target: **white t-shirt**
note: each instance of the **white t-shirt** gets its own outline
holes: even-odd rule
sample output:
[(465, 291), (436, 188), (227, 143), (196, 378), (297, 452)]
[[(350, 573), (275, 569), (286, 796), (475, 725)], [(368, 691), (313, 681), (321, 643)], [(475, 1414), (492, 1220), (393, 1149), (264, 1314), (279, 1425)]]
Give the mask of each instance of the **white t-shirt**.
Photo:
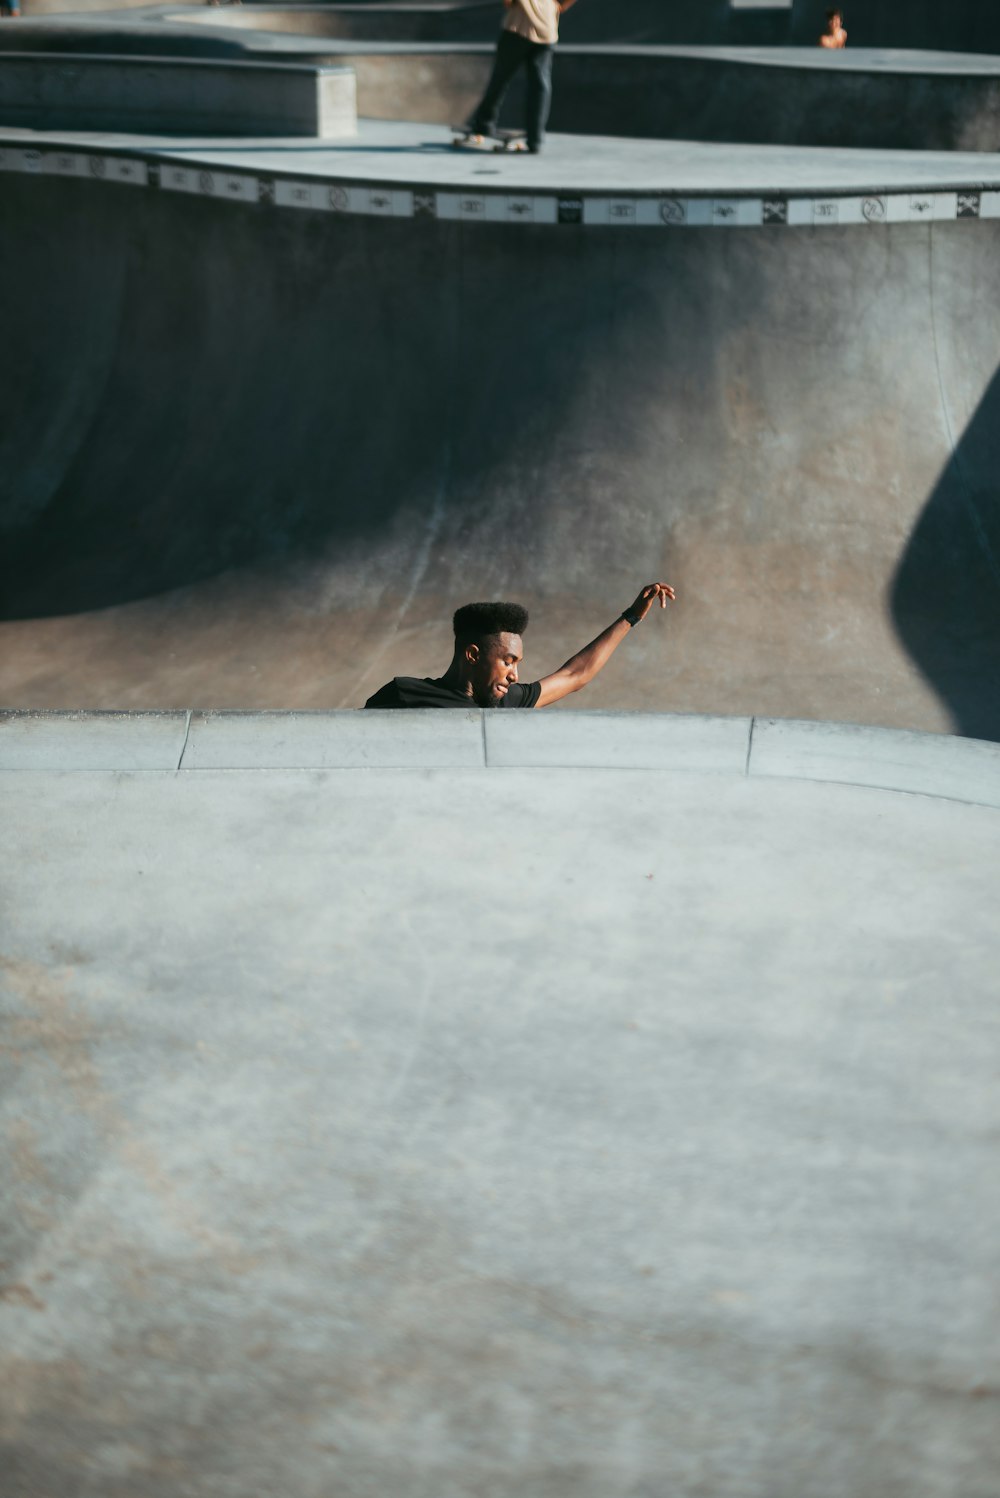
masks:
[(558, 0), (514, 0), (507, 10), (503, 28), (536, 43), (550, 45), (557, 42), (560, 11)]

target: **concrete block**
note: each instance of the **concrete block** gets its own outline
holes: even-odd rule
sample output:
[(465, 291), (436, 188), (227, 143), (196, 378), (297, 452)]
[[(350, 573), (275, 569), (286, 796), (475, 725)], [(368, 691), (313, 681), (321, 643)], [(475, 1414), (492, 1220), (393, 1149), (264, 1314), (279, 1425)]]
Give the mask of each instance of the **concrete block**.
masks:
[(335, 712), (196, 713), (192, 719), (182, 770), (402, 768), (483, 768), (484, 762), (482, 715), (478, 710), (429, 712), (355, 711)]
[(753, 776), (775, 776), (852, 784), (904, 791), (1000, 808), (1000, 745), (965, 738), (834, 723), (756, 719), (748, 772)]
[(611, 712), (498, 712), (484, 715), (488, 767), (649, 769), (684, 770), (745, 774), (750, 718)]
[(301, 136), (331, 138), (355, 135), (357, 126), (355, 77), (352, 68), (342, 64), (249, 62), (217, 58), (203, 59), (17, 52), (0, 54), (0, 124), (41, 129), (108, 130), (143, 133)]
[(316, 68), (316, 99), (318, 114), (314, 133), (317, 137), (331, 139), (357, 135), (356, 77), (353, 69), (343, 65), (327, 65)]
[(54, 712), (0, 711), (0, 771), (175, 771), (181, 758), (188, 719), (185, 711), (117, 712)]

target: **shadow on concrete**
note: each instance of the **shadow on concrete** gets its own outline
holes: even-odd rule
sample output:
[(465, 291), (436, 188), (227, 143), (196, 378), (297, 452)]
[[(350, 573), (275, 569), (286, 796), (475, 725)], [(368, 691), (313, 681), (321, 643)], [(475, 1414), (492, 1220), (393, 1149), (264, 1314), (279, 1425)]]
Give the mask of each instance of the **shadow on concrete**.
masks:
[[(7, 177), (2, 182), (10, 231), (0, 249), (0, 320), (16, 380), (6, 392), (0, 451), (0, 619), (34, 619), (92, 611), (150, 597), (247, 564), (281, 563), (385, 536), (404, 511), (417, 550), (429, 518), (447, 501), (458, 514), (476, 510), (486, 478), (509, 452), (511, 431), (537, 444), (539, 390), (545, 391), (545, 427), (571, 428), (567, 348), (582, 375), (589, 333), (575, 293), (546, 298), (552, 345), (531, 350), (531, 380), (522, 378), (528, 338), (503, 340), (511, 321), (502, 278), (465, 261), (461, 226), (235, 207), (164, 191), (135, 193), (90, 182)], [(535, 230), (537, 264), (559, 259), (551, 230)], [(489, 368), (483, 365), (483, 344), (495, 350)]]
[(894, 622), (905, 648), (952, 714), (956, 732), (971, 737), (1000, 741), (1000, 372), (994, 378), (966, 430), (959, 437), (952, 456), (910, 536), (891, 587), (891, 605)]

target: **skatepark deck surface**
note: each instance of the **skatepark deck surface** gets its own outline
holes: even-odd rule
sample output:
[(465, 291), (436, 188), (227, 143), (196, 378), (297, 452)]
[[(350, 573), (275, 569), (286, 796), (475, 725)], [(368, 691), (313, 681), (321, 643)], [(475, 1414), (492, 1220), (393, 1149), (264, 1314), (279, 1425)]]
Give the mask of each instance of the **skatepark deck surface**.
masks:
[(682, 1498), (951, 1498), (990, 1494), (998, 1462), (996, 1268), (999, 1230), (995, 874), (1000, 841), (1000, 748), (950, 738), (733, 718), (477, 713), (0, 717), (5, 1091), (7, 1210), (0, 1225), (5, 1498), (231, 1498), (404, 1492), (418, 1498), (634, 1498), (639, 1492)]
[[(968, 189), (1000, 190), (1000, 153), (940, 151), (842, 150), (832, 148), (748, 145), (588, 136), (552, 136), (539, 157), (513, 157), (498, 163), (451, 148), (451, 130), (438, 124), (362, 119), (357, 138), (330, 142), (301, 138), (252, 140), (124, 134), (105, 131), (43, 131), (0, 128), (0, 145), (109, 152), (269, 175), (394, 183), (403, 186), (475, 186), (500, 190), (592, 193), (603, 196), (636, 193), (659, 196), (685, 192), (705, 198), (759, 193), (830, 196)], [(498, 181), (480, 180), (503, 170)]]

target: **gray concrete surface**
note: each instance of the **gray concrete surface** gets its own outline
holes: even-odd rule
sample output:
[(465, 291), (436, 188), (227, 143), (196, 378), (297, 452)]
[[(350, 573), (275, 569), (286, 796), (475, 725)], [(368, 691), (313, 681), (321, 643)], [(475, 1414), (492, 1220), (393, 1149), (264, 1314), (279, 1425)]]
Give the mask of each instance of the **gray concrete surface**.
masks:
[[(218, 142), (1, 134), (0, 319), (9, 369), (0, 450), (1, 700), (179, 706), (147, 715), (0, 714), (0, 987), (4, 1008), (0, 1066), (0, 1436), (3, 1498), (321, 1498), (402, 1492), (421, 1498), (994, 1498), (998, 1466), (996, 901), (1000, 760), (997, 744), (761, 715), (835, 716), (1000, 736), (995, 293), (1000, 161), (560, 140), (536, 163), (454, 159), (433, 130), (374, 126), (342, 153), (290, 141)], [(199, 708), (357, 703), (393, 671), (442, 669), (450, 608), (474, 594), (514, 593), (532, 605), (528, 675), (550, 668), (606, 622), (654, 570), (678, 582), (679, 608), (630, 638), (582, 704), (707, 707), (714, 715), (234, 713)]]
[[(678, 607), (628, 641), (582, 705), (843, 720), (1000, 738), (996, 368), (1000, 164), (996, 157), (745, 149), (554, 138), (548, 155), (524, 161), (457, 156), (430, 127), (376, 125), (339, 150), (293, 142), (216, 144), (61, 138), (71, 153), (94, 145), (183, 173), (184, 191), (130, 186), (91, 175), (53, 176), (39, 152), (0, 178), (5, 226), (0, 302), (9, 361), (24, 377), (9, 391), (2, 444), (3, 608), (0, 702), (22, 707), (353, 707), (393, 674), (439, 674), (448, 660), (450, 611), (471, 597), (517, 595), (533, 609), (526, 671), (551, 671), (619, 613), (653, 572), (679, 587)], [(334, 188), (396, 207), (385, 186), (398, 184), (413, 215), (413, 187), (453, 192), (454, 219), (332, 211)], [(787, 201), (789, 223), (741, 228), (742, 204), (760, 217), (768, 187)], [(672, 231), (661, 211), (687, 192), (707, 227)], [(583, 224), (557, 222), (558, 196), (579, 192)], [(862, 196), (889, 186), (900, 190), (866, 223)], [(533, 213), (547, 192), (547, 221), (517, 223), (510, 204)], [(981, 215), (958, 220), (961, 187)], [(633, 215), (611, 228), (613, 206)]]
[[(992, 1498), (998, 1468), (996, 1250), (1000, 1219), (995, 871), (1000, 843), (997, 748), (947, 741), (953, 759), (991, 757), (994, 810), (921, 795), (726, 770), (454, 768), (449, 738), (462, 715), (399, 715), (439, 736), (447, 769), (0, 772), (3, 1039), (0, 1363), (5, 1498), (244, 1498), (248, 1492), (314, 1498), (404, 1491), (418, 1498), (660, 1498)], [(624, 748), (648, 721), (578, 716), (580, 735)], [(566, 729), (567, 718), (537, 714), (502, 724), (508, 754), (519, 730)], [(892, 734), (854, 737), (855, 760), (881, 755)], [(351, 716), (376, 740), (391, 715)], [(349, 720), (325, 720), (331, 743)]]
[(42, 130), (114, 130), (129, 133), (163, 132), (181, 136), (203, 133), (222, 135), (346, 137), (357, 133), (355, 74), (348, 66), (291, 62), (133, 57), (0, 51), (0, 124)]
[[(551, 125), (556, 132), (728, 142), (926, 150), (996, 150), (1000, 141), (1000, 60), (983, 56), (854, 47), (834, 54), (815, 48), (710, 48), (620, 45), (582, 46), (566, 40), (557, 52)], [(436, 120), (448, 124), (467, 117), (482, 93), (492, 49), (395, 47), (366, 45), (359, 37), (343, 56), (357, 69), (361, 113), (376, 118)], [(261, 15), (260, 22), (275, 33), (308, 32), (325, 21), (315, 10), (291, 7)], [(214, 11), (170, 11), (163, 20), (211, 26), (216, 34), (227, 26), (248, 27), (256, 15), (242, 7), (223, 12), (221, 23)], [(523, 93), (515, 88), (505, 109), (509, 124), (523, 117)]]
[(161, 771), (180, 766), (189, 732), (190, 714), (185, 712), (111, 713), (34, 713), (17, 711), (0, 713), (0, 770), (84, 770)]
[(747, 773), (861, 785), (929, 795), (1000, 808), (1000, 746), (972, 740), (872, 729), (857, 725), (754, 719), (747, 763)]
[[(728, 50), (588, 48), (566, 46), (558, 55), (552, 119), (554, 130), (606, 135), (859, 148), (996, 151), (1000, 143), (1000, 83), (996, 68), (961, 70), (939, 66), (937, 55), (912, 54), (900, 65), (899, 54), (869, 53), (856, 49), (831, 54), (817, 49)], [(368, 60), (360, 73), (363, 97), (372, 93), (367, 76), (374, 68)], [(361, 107), (368, 113), (378, 113), (365, 101)]]
[(690, 771), (822, 781), (932, 796), (1000, 809), (1000, 745), (966, 738), (879, 729), (862, 725), (720, 716), (579, 711), (485, 712), (472, 708), (467, 712), (320, 712), (152, 711), (136, 712), (0, 710), (0, 772), (151, 772), (480, 768), (485, 769)]
[[(362, 119), (357, 140), (329, 144), (299, 137), (230, 141), (195, 135), (183, 140), (164, 134), (139, 135), (122, 131), (62, 131), (45, 133), (0, 127), (0, 145), (111, 152), (162, 162), (249, 172), (263, 176), (416, 188), (474, 188), (484, 194), (511, 192), (527, 196), (539, 192), (607, 198), (637, 194), (658, 199), (665, 196), (722, 197), (852, 198), (889, 193), (953, 193), (962, 189), (1000, 193), (1000, 153), (936, 151), (848, 150), (600, 137), (551, 136), (541, 156), (507, 155), (496, 160), (479, 153), (452, 150), (452, 131), (432, 122), (415, 123)], [(981, 217), (997, 217), (996, 198), (989, 198)]]
[(484, 716), (484, 759), (489, 768), (583, 769), (589, 768), (689, 770), (736, 773), (748, 772), (753, 722), (746, 718), (611, 713), (541, 712), (519, 715), (487, 712)]
[[(813, 49), (731, 49), (584, 47), (564, 43), (557, 54), (551, 122), (553, 130), (565, 133), (764, 144), (812, 145), (846, 149), (995, 151), (1000, 143), (1000, 77), (995, 59), (974, 58), (958, 69), (944, 55), (852, 51), (832, 54)], [(483, 91), (490, 55), (469, 49), (376, 48), (360, 44), (336, 54), (356, 68), (361, 113), (375, 118), (435, 120), (445, 124), (466, 119)], [(505, 106), (504, 123), (514, 124), (523, 118), (523, 96), (514, 88)]]
[(485, 738), (481, 712), (428, 713), (380, 713), (374, 716), (356, 711), (336, 714), (243, 714), (193, 713), (179, 770), (247, 770), (257, 768), (450, 768), (476, 768), (484, 766)]
[[(580, 45), (570, 24), (558, 54), (552, 125), (556, 132), (853, 148), (994, 151), (1000, 143), (1000, 61), (983, 55), (856, 47), (832, 54), (813, 47), (691, 46), (612, 42)], [(0, 50), (30, 46), (63, 52), (95, 47), (95, 33), (108, 51), (195, 54), (221, 52), (248, 57), (279, 55), (349, 63), (357, 73), (360, 112), (367, 117), (454, 123), (467, 117), (482, 93), (492, 58), (496, 7), (393, 8), (284, 5), (280, 7), (150, 7), (124, 21), (116, 15), (28, 22), (0, 33)], [(515, 85), (505, 110), (512, 123), (523, 115), (523, 91)], [(387, 14), (400, 38), (422, 32), (425, 42), (383, 41)]]

